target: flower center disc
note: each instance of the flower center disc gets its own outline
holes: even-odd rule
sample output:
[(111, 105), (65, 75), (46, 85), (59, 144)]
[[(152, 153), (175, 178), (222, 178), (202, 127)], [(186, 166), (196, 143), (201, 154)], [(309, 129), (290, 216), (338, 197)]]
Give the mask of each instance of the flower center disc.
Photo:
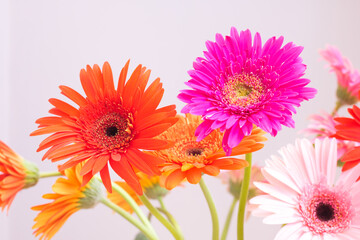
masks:
[(97, 140), (98, 144), (105, 148), (109, 150), (116, 149), (123, 151), (129, 147), (129, 143), (133, 137), (131, 119), (126, 115), (121, 114), (117, 113), (108, 113), (96, 121), (94, 125), (94, 136)]
[(299, 196), (299, 205), (298, 210), (304, 221), (304, 225), (307, 226), (310, 231), (316, 234), (331, 233), (337, 233), (342, 232), (348, 228), (351, 222), (354, 212), (351, 202), (351, 197), (348, 192), (344, 192), (339, 189), (333, 189), (324, 184), (317, 184), (315, 185), (311, 185), (304, 189), (303, 194)]
[(235, 75), (228, 78), (228, 81), (224, 85), (222, 91), (224, 101), (228, 104), (240, 107), (246, 107), (246, 106), (258, 103), (264, 91), (264, 86), (261, 81), (261, 80), (258, 76), (251, 73), (244, 73)]
[(330, 204), (321, 202), (316, 206), (316, 210), (315, 210), (317, 218), (320, 220), (325, 222), (334, 219), (335, 216), (333, 206)]
[(130, 143), (134, 136), (133, 125), (133, 118), (131, 113), (126, 110), (120, 105), (109, 102), (105, 102), (97, 105), (90, 105), (83, 109), (81, 109), (81, 115), (80, 120), (83, 126), (84, 137), (90, 148), (99, 148), (105, 150), (123, 152), (130, 146)]
[(108, 137), (112, 137), (116, 136), (116, 135), (118, 132), (118, 128), (115, 126), (111, 126), (106, 129), (106, 134)]
[(204, 149), (202, 148), (190, 148), (186, 150), (185, 151), (187, 156), (200, 156), (204, 151)]
[(236, 86), (234, 86), (234, 91), (236, 95), (240, 98), (243, 97), (247, 97), (252, 91), (252, 87), (249, 86), (245, 84), (241, 83), (240, 83)]

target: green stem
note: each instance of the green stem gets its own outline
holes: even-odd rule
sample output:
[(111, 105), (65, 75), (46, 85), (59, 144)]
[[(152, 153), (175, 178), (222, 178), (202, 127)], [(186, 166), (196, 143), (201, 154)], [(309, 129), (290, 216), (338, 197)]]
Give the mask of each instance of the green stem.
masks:
[(207, 202), (208, 206), (210, 210), (212, 221), (212, 225), (213, 229), (212, 238), (214, 240), (219, 240), (219, 222), (217, 213), (214, 202), (208, 189), (206, 186), (204, 181), (202, 177), (199, 183), (199, 184)]
[(162, 215), (158, 209), (154, 207), (145, 195), (141, 195), (143, 196), (139, 196), (140, 199), (143, 203), (148, 209), (152, 214), (155, 217), (167, 228), (174, 237), (177, 240), (181, 240), (185, 239), (183, 237), (171, 223)]
[(158, 197), (158, 201), (159, 201), (161, 207), (161, 211), (166, 215), (169, 220), (177, 230), (179, 234), (183, 234), (182, 233), (181, 229), (179, 225), (175, 219), (166, 208), (162, 197)]
[(112, 202), (108, 199), (107, 198), (103, 198), (99, 201), (120, 215), (124, 218), (129, 222), (139, 229), (142, 233), (144, 233), (149, 240), (158, 240), (159, 238), (151, 231), (143, 225), (140, 221), (135, 218), (130, 214), (126, 211)]
[(39, 174), (39, 178), (44, 178), (57, 176), (61, 176), (63, 175), (59, 172), (40, 172)]
[(224, 225), (223, 231), (221, 236), (221, 240), (226, 240), (226, 239), (228, 232), (229, 228), (232, 218), (234, 210), (235, 207), (238, 200), (237, 198), (234, 198), (227, 215), (226, 221)]
[(245, 158), (248, 163), (248, 165), (245, 169), (244, 177), (242, 182), (242, 186), (240, 194), (240, 198), (238, 216), (237, 239), (240, 240), (244, 240), (244, 228), (245, 210), (248, 196), (248, 192), (250, 180), (251, 172), (251, 167), (252, 153), (248, 153)]
[(148, 219), (141, 210), (137, 203), (134, 200), (125, 190), (118, 185), (112, 182), (112, 188), (125, 199), (125, 200), (131, 207), (137, 215), (142, 222), (155, 233), (155, 231), (150, 223)]
[[(113, 182), (112, 181), (112, 186), (113, 190), (119, 194), (130, 206), (134, 211), (139, 218), (142, 223), (146, 226), (155, 234), (155, 230), (154, 229), (147, 218), (133, 198), (122, 188), (118, 185)], [(98, 180), (99, 179), (102, 182), (101, 178), (98, 176), (96, 176)]]
[(338, 100), (336, 103), (335, 107), (331, 115), (334, 116), (335, 116), (335, 115), (338, 111), (344, 104), (340, 101)]

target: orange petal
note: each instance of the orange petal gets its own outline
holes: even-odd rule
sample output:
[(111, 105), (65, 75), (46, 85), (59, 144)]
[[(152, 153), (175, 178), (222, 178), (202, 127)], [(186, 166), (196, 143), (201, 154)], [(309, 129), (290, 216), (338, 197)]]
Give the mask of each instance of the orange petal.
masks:
[(81, 107), (81, 106), (85, 106), (87, 103), (86, 99), (76, 91), (69, 87), (61, 85), (62, 86), (59, 86), (61, 93), (70, 99), (74, 102)]
[(162, 133), (170, 127), (173, 125), (169, 123), (163, 123), (161, 124), (155, 125), (146, 129), (142, 130), (137, 136), (137, 138), (151, 138), (157, 136)]
[(186, 173), (186, 177), (189, 183), (193, 184), (197, 184), (201, 180), (201, 176), (202, 170), (197, 168), (193, 168), (189, 170)]
[(92, 173), (93, 175), (99, 172), (100, 171), (106, 166), (109, 159), (109, 155), (102, 155), (98, 157), (94, 165), (93, 166)]
[(208, 165), (204, 167), (203, 170), (204, 173), (212, 176), (216, 176), (220, 173), (220, 169), (218, 167), (210, 165)]
[(166, 177), (165, 184), (165, 188), (169, 190), (170, 190), (179, 185), (181, 181), (183, 181), (185, 177), (185, 173), (180, 170), (176, 170), (170, 174)]
[(123, 158), (119, 161), (115, 161), (111, 160), (109, 161), (111, 166), (115, 172), (129, 184), (129, 186), (131, 186), (137, 194), (142, 195), (143, 193), (142, 188), (136, 175), (133, 169), (126, 159)]
[(89, 173), (90, 172), (92, 172), (93, 167), (96, 162), (98, 158), (97, 156), (95, 156), (91, 157), (89, 160), (88, 159), (84, 165), (81, 169), (80, 174), (82, 176)]
[(111, 193), (112, 191), (112, 185), (109, 172), (108, 165), (107, 163), (102, 169), (100, 172), (100, 175), (104, 185), (107, 190), (107, 191)]
[(127, 74), (130, 61), (131, 60), (128, 60), (125, 65), (122, 69), (119, 77), (117, 89), (117, 95), (118, 95), (122, 96)]
[(131, 105), (132, 107), (132, 95), (133, 97), (137, 88), (139, 80), (139, 77), (141, 73), (141, 65), (138, 65), (136, 69), (133, 72), (131, 76), (127, 82), (126, 82), (123, 93), (123, 103), (124, 107), (129, 108)]
[(110, 66), (108, 62), (104, 62), (102, 70), (103, 72), (104, 88), (106, 96), (113, 97), (115, 94), (115, 89), (114, 84), (112, 71)]
[(69, 104), (65, 102), (58, 99), (52, 98), (51, 99), (50, 97), (49, 102), (58, 109), (67, 114), (70, 116), (74, 116), (79, 117), (80, 115), (80, 114), (79, 110), (75, 108)]
[(360, 147), (357, 147), (355, 148), (349, 152), (346, 153), (343, 157), (341, 161), (343, 162), (356, 161), (360, 160)]
[(168, 142), (165, 140), (149, 138), (141, 138), (139, 139), (135, 139), (131, 142), (131, 146), (135, 148), (143, 149), (148, 150), (155, 150), (164, 149), (168, 148)]
[(129, 148), (127, 154), (122, 157), (126, 157), (131, 164), (136, 168), (150, 176), (156, 175), (154, 174), (160, 175), (160, 172), (156, 165), (159, 162), (155, 162), (149, 161), (147, 157), (148, 155), (136, 149)]
[(92, 102), (96, 102), (95, 94), (95, 90), (94, 90), (92, 85), (91, 85), (89, 77), (84, 68), (80, 72), (80, 80), (85, 93), (88, 99)]

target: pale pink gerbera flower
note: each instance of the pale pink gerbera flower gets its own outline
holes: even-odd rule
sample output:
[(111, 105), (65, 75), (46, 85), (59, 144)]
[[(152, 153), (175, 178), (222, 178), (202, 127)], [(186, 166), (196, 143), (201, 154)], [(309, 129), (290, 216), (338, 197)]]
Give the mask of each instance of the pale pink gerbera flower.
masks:
[[(336, 129), (335, 127), (336, 123), (334, 119), (334, 117), (338, 117), (336, 113), (334, 116), (324, 111), (319, 114), (315, 114), (310, 116), (310, 123), (307, 128), (301, 131), (301, 132), (306, 134), (309, 135), (315, 135), (314, 141), (316, 139), (323, 139), (327, 137), (332, 137), (336, 133)], [(337, 139), (337, 159), (341, 159), (344, 154), (349, 151), (353, 149), (354, 147), (359, 145), (358, 143), (351, 141)]]
[(309, 100), (315, 96), (316, 90), (312, 88), (304, 87), (311, 81), (302, 77), (306, 68), (299, 56), (304, 48), (291, 43), (283, 45), (283, 37), (276, 38), (272, 37), (262, 46), (260, 35), (256, 32), (253, 43), (250, 30), (243, 31), (239, 34), (236, 29), (232, 27), (230, 36), (224, 37), (217, 33), (215, 42), (206, 41), (207, 51), (204, 52), (205, 58), (197, 58), (193, 64), (194, 70), (188, 71), (191, 78), (186, 84), (193, 90), (182, 90), (179, 99), (188, 104), (182, 109), (182, 113), (190, 113), (196, 115), (201, 115), (204, 120), (195, 133), (199, 141), (209, 134), (214, 130), (219, 128), (225, 132), (223, 140), (223, 148), (228, 155), (235, 146), (246, 136), (250, 134), (254, 124), (274, 136), (281, 130), (281, 125), (294, 127), (294, 122), (291, 115), (296, 112), (294, 106), (298, 107), (303, 100)]
[(316, 139), (314, 148), (311, 142), (307, 139), (297, 140), (295, 146), (289, 145), (279, 151), (281, 157), (272, 156), (271, 160), (266, 161), (266, 166), (261, 170), (269, 183), (254, 183), (257, 187), (267, 194), (255, 197), (249, 202), (260, 205), (257, 214), (261, 213), (264, 217), (264, 224), (285, 224), (277, 234), (274, 240), (289, 240), (294, 239), (310, 240), (359, 239), (360, 233), (360, 182), (355, 182), (360, 174), (360, 165), (348, 171), (342, 173), (337, 181), (335, 181), (337, 157), (337, 147), (336, 140), (326, 138), (322, 140)]
[(354, 69), (351, 63), (347, 58), (343, 57), (338, 49), (332, 46), (327, 46), (325, 50), (320, 50), (320, 53), (324, 59), (328, 61), (330, 64), (331, 71), (335, 72), (338, 82), (337, 96), (339, 100), (342, 104), (346, 104), (350, 105), (355, 104), (358, 100), (359, 96), (360, 84), (360, 75), (358, 71)]
[[(244, 169), (239, 169), (241, 170), (230, 170), (221, 172), (219, 176), (224, 184), (228, 185), (228, 190), (235, 198), (239, 198), (243, 179), (244, 177)], [(264, 181), (264, 178), (261, 172), (261, 168), (257, 165), (252, 165), (251, 168), (251, 174), (250, 178), (249, 189), (248, 200), (262, 193), (253, 183), (256, 181)]]
[[(244, 176), (244, 168), (239, 170), (235, 170), (223, 171), (219, 176), (222, 180), (222, 182), (228, 186), (228, 190), (235, 199), (239, 200), (240, 193)], [(266, 182), (262, 174), (260, 166), (254, 164), (251, 167), (251, 172), (247, 202), (254, 197), (264, 193), (254, 185), (254, 181)], [(246, 211), (246, 219), (249, 219), (251, 212), (258, 206), (251, 204), (247, 204)]]

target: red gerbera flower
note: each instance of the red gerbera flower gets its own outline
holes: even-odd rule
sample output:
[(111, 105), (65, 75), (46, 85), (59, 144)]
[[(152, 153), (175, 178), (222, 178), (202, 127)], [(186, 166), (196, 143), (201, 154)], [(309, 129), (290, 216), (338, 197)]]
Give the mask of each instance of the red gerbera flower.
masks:
[[(355, 105), (354, 104), (353, 108), (349, 108), (348, 111), (353, 118), (339, 117), (334, 119), (340, 124), (335, 126), (336, 130), (335, 137), (342, 140), (348, 140), (358, 142), (360, 142), (360, 108)], [(342, 169), (344, 171), (349, 169), (357, 165), (360, 161), (360, 146), (350, 151), (345, 154), (341, 160), (345, 163)]]
[(138, 149), (151, 150), (165, 149), (168, 145), (168, 141), (153, 138), (164, 131), (176, 122), (175, 104), (157, 109), (164, 92), (159, 77), (147, 88), (146, 87), (151, 72), (141, 65), (135, 69), (130, 78), (126, 82), (129, 60), (120, 73), (117, 90), (115, 88), (111, 69), (109, 63), (105, 62), (101, 71), (98, 65), (80, 70), (80, 80), (86, 95), (86, 99), (72, 88), (60, 85), (61, 93), (77, 104), (78, 109), (58, 99), (50, 99), (48, 101), (55, 107), (48, 112), (57, 116), (40, 118), (35, 122), (39, 124), (39, 129), (33, 132), (32, 136), (52, 133), (39, 146), (38, 151), (50, 148), (44, 155), (43, 160), (47, 158), (54, 162), (70, 158), (66, 163), (60, 166), (60, 171), (71, 167), (83, 161), (87, 161), (82, 168), (80, 173), (83, 177), (83, 185), (89, 182), (93, 175), (99, 172), (106, 188), (111, 193), (111, 182), (108, 167), (108, 162), (113, 170), (129, 184), (138, 194), (142, 195), (142, 189), (134, 170), (135, 168), (149, 175), (161, 174), (156, 165), (162, 162), (160, 158), (144, 153)]

